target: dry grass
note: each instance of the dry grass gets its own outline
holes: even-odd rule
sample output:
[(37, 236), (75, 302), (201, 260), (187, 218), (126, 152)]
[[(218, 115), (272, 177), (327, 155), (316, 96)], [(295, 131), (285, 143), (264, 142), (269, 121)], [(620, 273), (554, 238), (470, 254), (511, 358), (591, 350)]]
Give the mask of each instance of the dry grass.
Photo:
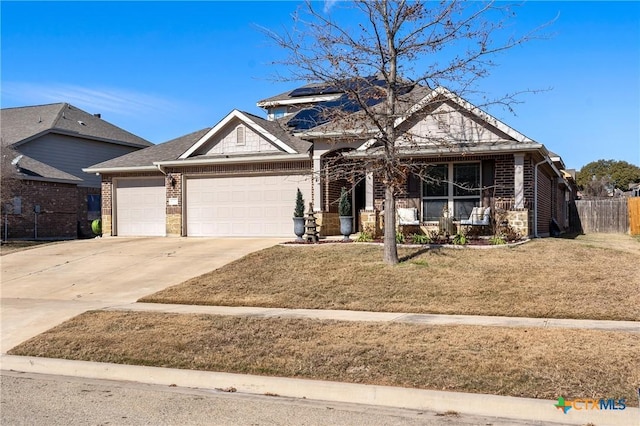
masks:
[(640, 263), (635, 252), (638, 241), (628, 236), (619, 236), (625, 243), (620, 250), (589, 238), (535, 240), (517, 247), (484, 250), (418, 249), (404, 249), (399, 252), (407, 260), (393, 268), (382, 263), (381, 247), (361, 244), (275, 247), (251, 254), (224, 267), (142, 299), (146, 302), (235, 306), (250, 306), (427, 313), (622, 320), (640, 320)]
[(52, 244), (57, 243), (54, 241), (4, 241), (0, 243), (0, 256), (30, 249), (36, 247), (44, 245)]
[(634, 391), (640, 380), (640, 335), (616, 332), (460, 326), (433, 326), (392, 323), (360, 323), (277, 318), (261, 319), (246, 317), (93, 311), (75, 318), (10, 350), (11, 354), (179, 368), (302, 378), (551, 399), (607, 396), (636, 401)]

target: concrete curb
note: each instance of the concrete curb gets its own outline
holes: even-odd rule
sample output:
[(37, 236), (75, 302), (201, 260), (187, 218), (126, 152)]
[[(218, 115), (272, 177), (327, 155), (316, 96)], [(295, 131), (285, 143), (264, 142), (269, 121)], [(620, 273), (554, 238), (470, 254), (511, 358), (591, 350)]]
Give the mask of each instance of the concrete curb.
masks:
[(106, 308), (105, 310), (148, 312), (161, 312), (185, 314), (191, 313), (200, 314), (227, 315), (262, 317), (279, 317), (345, 321), (392, 322), (433, 325), (463, 325), (509, 327), (583, 329), (607, 331), (617, 331), (633, 333), (640, 333), (640, 322), (630, 321), (589, 320), (488, 316), (423, 314), (338, 310), (244, 307), (194, 305), (143, 303), (134, 303)]
[(463, 393), (311, 380), (186, 370), (44, 358), (1, 355), (0, 368), (4, 370), (110, 380), (133, 381), (150, 384), (220, 390), (234, 388), (238, 392), (252, 394), (276, 394), (280, 396), (337, 402), (341, 402), (440, 412), (453, 411), (463, 414), (505, 418), (539, 422), (552, 422), (576, 425), (592, 423), (602, 426), (613, 426), (638, 424), (640, 409), (628, 407), (621, 411), (572, 409), (566, 414), (554, 406), (558, 401)]

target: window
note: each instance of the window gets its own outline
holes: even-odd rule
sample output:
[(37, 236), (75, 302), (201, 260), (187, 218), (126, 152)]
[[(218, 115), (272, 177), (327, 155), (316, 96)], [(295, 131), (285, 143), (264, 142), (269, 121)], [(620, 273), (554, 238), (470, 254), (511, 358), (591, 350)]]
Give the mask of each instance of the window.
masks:
[(441, 217), (444, 207), (448, 205), (449, 186), (448, 183), (448, 164), (439, 164), (441, 165), (428, 166), (423, 186), (423, 195), (424, 199), (423, 208), (423, 220), (428, 221), (436, 221)]
[(90, 222), (95, 219), (99, 219), (101, 216), (101, 195), (89, 194), (87, 197), (87, 218)]
[(287, 113), (287, 107), (276, 107), (268, 110), (268, 120), (274, 120), (283, 117), (288, 114)]
[(240, 146), (244, 146), (245, 144), (245, 128), (242, 126), (238, 126), (236, 129), (236, 144)]
[(442, 211), (446, 207), (456, 220), (469, 217), (472, 209), (480, 204), (480, 163), (448, 163), (446, 164), (439, 164), (427, 167), (425, 180), (423, 184), (423, 221), (437, 221), (442, 215)]

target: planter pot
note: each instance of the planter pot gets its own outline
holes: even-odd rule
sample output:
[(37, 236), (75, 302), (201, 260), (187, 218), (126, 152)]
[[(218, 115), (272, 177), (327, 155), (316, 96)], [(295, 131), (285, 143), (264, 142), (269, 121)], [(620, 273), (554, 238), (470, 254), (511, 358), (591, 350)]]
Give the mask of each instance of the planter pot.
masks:
[(293, 218), (294, 224), (294, 233), (297, 237), (296, 241), (299, 242), (305, 241), (301, 238), (305, 233), (305, 218), (303, 217), (295, 217)]
[(339, 217), (340, 221), (340, 231), (343, 236), (344, 236), (344, 241), (348, 241), (349, 240), (349, 236), (352, 234), (353, 230), (353, 216), (341, 216)]

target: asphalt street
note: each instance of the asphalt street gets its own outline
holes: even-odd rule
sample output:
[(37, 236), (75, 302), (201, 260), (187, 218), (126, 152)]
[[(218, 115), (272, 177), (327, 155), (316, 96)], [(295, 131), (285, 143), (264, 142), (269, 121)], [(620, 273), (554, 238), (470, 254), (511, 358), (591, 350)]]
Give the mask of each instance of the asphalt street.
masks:
[(124, 382), (2, 371), (0, 378), (0, 422), (3, 426), (14, 425), (124, 425), (339, 425), (431, 425), (435, 426), (468, 425), (497, 426), (543, 424), (520, 422), (514, 420), (429, 412), (287, 398), (277, 396), (255, 395), (198, 389), (141, 384), (133, 382)]

